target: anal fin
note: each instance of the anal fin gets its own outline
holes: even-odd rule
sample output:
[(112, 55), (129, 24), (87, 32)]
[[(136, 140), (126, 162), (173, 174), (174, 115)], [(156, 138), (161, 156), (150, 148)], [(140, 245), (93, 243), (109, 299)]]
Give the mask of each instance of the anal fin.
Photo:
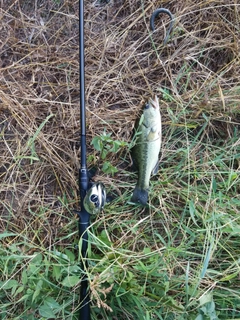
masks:
[(156, 175), (159, 169), (159, 160), (158, 160), (152, 171), (152, 175)]

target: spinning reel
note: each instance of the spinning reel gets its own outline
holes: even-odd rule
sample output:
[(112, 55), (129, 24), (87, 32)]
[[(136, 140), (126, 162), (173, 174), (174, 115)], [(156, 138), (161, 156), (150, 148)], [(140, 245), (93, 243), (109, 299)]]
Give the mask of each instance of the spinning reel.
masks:
[(85, 210), (90, 214), (96, 215), (102, 211), (106, 202), (106, 191), (105, 186), (100, 182), (96, 182), (98, 183), (93, 183), (89, 189), (87, 191), (85, 196), (83, 200), (83, 205)]

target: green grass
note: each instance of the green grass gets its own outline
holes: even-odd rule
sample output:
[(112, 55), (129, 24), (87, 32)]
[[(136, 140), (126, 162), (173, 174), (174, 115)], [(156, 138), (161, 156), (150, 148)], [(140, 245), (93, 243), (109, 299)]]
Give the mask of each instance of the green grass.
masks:
[[(212, 319), (236, 319), (240, 317), (240, 296), (239, 276), (240, 268), (239, 253), (240, 209), (238, 161), (239, 157), (237, 141), (240, 133), (235, 129), (227, 140), (215, 137), (213, 146), (208, 129), (212, 120), (208, 119), (208, 125), (189, 130), (183, 127), (172, 131), (172, 136), (167, 136), (166, 153), (163, 158), (158, 177), (151, 180), (150, 207), (145, 209), (126, 204), (132, 190), (127, 188), (125, 194), (108, 204), (104, 212), (94, 219), (89, 234), (89, 264), (88, 275), (91, 283), (93, 319)], [(24, 233), (20, 234), (6, 232), (0, 235), (2, 243), (0, 259), (1, 273), (1, 319), (77, 319), (79, 292), (80, 267), (73, 241), (76, 237), (77, 221), (69, 224), (69, 234), (47, 248), (34, 245)], [(182, 139), (185, 134), (188, 142), (188, 149), (169, 150), (178, 135)], [(30, 213), (39, 219), (48, 209)], [(66, 198), (61, 201), (67, 209), (70, 204)], [(63, 248), (60, 243), (68, 241), (68, 245)], [(35, 237), (40, 239), (40, 234), (35, 230)]]
[[(108, 306), (115, 306), (113, 314), (109, 314), (106, 318), (123, 317), (123, 312), (117, 313), (117, 305), (125, 310), (131, 319), (234, 319), (239, 316), (239, 254), (238, 243), (239, 221), (239, 209), (240, 201), (237, 191), (239, 183), (239, 176), (236, 169), (238, 157), (236, 143), (238, 139), (238, 132), (234, 132), (232, 138), (221, 148), (222, 140), (216, 140), (213, 147), (209, 137), (205, 137), (207, 130), (200, 130), (198, 135), (187, 132), (187, 139), (190, 145), (186, 153), (181, 152), (181, 161), (179, 161), (179, 152), (175, 152), (172, 161), (179, 164), (172, 167), (170, 163), (163, 161), (164, 168), (160, 168), (158, 181), (152, 181), (151, 205), (149, 209), (136, 211), (132, 214), (127, 207), (114, 215), (118, 217), (127, 214), (126, 222), (119, 220), (107, 223), (107, 229), (99, 234), (105, 245), (100, 242), (95, 248), (102, 247), (102, 257), (96, 265), (104, 268), (101, 275), (104, 279), (106, 273), (110, 276), (109, 280), (105, 279), (104, 283), (112, 284), (115, 278), (117, 292), (121, 292), (121, 298), (119, 302), (118, 293), (112, 292)], [(110, 255), (113, 259), (112, 264), (105, 258)], [(114, 243), (109, 242), (109, 238), (115, 239)], [(111, 207), (109, 214), (113, 215)], [(183, 136), (186, 131), (183, 127)], [(93, 271), (97, 270), (95, 265)]]

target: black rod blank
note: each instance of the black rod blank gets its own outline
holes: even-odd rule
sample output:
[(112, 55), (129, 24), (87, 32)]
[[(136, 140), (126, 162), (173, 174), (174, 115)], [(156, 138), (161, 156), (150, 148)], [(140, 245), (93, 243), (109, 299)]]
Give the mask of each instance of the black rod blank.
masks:
[(79, 0), (79, 60), (80, 84), (80, 110), (81, 132), (81, 166), (82, 168), (86, 168), (86, 117), (85, 96), (85, 68), (84, 47), (84, 2), (83, 0)]
[(80, 305), (79, 320), (91, 320), (90, 311), (90, 307), (89, 286), (87, 274), (86, 274), (88, 266), (86, 261), (87, 255), (88, 239), (88, 235), (87, 230), (90, 224), (90, 215), (85, 209), (83, 203), (84, 198), (89, 187), (89, 177), (87, 167), (87, 158), (86, 135), (86, 117), (85, 94), (85, 70), (84, 47), (84, 0), (79, 0), (79, 69), (80, 91), (80, 113), (81, 131), (80, 135), (81, 143), (81, 161), (79, 173), (79, 184), (81, 203), (81, 210), (79, 213), (79, 236), (82, 241), (81, 253), (81, 257), (82, 261), (81, 268), (83, 272), (81, 283), (80, 294)]

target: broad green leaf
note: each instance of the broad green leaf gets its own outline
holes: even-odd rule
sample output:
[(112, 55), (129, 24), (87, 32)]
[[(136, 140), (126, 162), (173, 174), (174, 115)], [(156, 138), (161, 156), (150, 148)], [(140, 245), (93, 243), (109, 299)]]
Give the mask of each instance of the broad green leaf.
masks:
[(9, 280), (8, 280), (4, 283), (3, 283), (1, 287), (3, 287), (1, 288), (5, 290), (12, 289), (14, 287), (18, 286), (19, 284), (17, 280), (11, 279)]
[(25, 285), (27, 284), (28, 280), (26, 269), (23, 269), (22, 274), (21, 281), (22, 279), (22, 284)]
[(117, 153), (121, 146), (121, 145), (120, 141), (113, 141), (113, 145), (111, 149), (110, 150), (111, 152), (116, 153)]
[(100, 138), (98, 137), (94, 137), (92, 140), (91, 145), (93, 145), (94, 149), (98, 151), (101, 151), (103, 148), (103, 144)]
[(62, 281), (62, 285), (70, 288), (75, 286), (80, 280), (80, 277), (78, 276), (68, 276)]
[(18, 287), (18, 288), (14, 294), (14, 296), (16, 296), (20, 293), (25, 289), (25, 286), (22, 286)]
[(58, 302), (53, 298), (52, 297), (48, 297), (46, 298), (44, 303), (50, 305), (48, 306), (52, 308), (50, 309), (58, 309), (60, 306)]
[(70, 262), (74, 262), (75, 258), (75, 254), (71, 251), (67, 249), (64, 250), (65, 253), (68, 257), (70, 261)]
[(49, 305), (44, 303), (45, 304), (39, 307), (39, 312), (41, 316), (47, 319), (55, 319), (56, 317), (52, 310), (52, 309)]
[(203, 294), (205, 295), (201, 296), (199, 300), (200, 306), (202, 306), (207, 303), (212, 301), (213, 299), (212, 293), (206, 293), (208, 294)]
[(61, 269), (58, 265), (54, 265), (53, 268), (53, 277), (58, 281), (60, 278), (62, 274)]
[(41, 253), (40, 253), (36, 254), (36, 256), (32, 259), (31, 263), (34, 264), (41, 264), (41, 263), (43, 259), (43, 257)]
[(35, 290), (35, 291), (32, 298), (32, 302), (36, 301), (35, 300), (39, 295), (41, 291), (43, 285), (43, 281), (41, 280), (39, 280), (36, 285)]
[(102, 170), (104, 173), (113, 174), (119, 171), (118, 170), (118, 169), (112, 165), (109, 161), (105, 161), (107, 162), (104, 162), (102, 169)]

